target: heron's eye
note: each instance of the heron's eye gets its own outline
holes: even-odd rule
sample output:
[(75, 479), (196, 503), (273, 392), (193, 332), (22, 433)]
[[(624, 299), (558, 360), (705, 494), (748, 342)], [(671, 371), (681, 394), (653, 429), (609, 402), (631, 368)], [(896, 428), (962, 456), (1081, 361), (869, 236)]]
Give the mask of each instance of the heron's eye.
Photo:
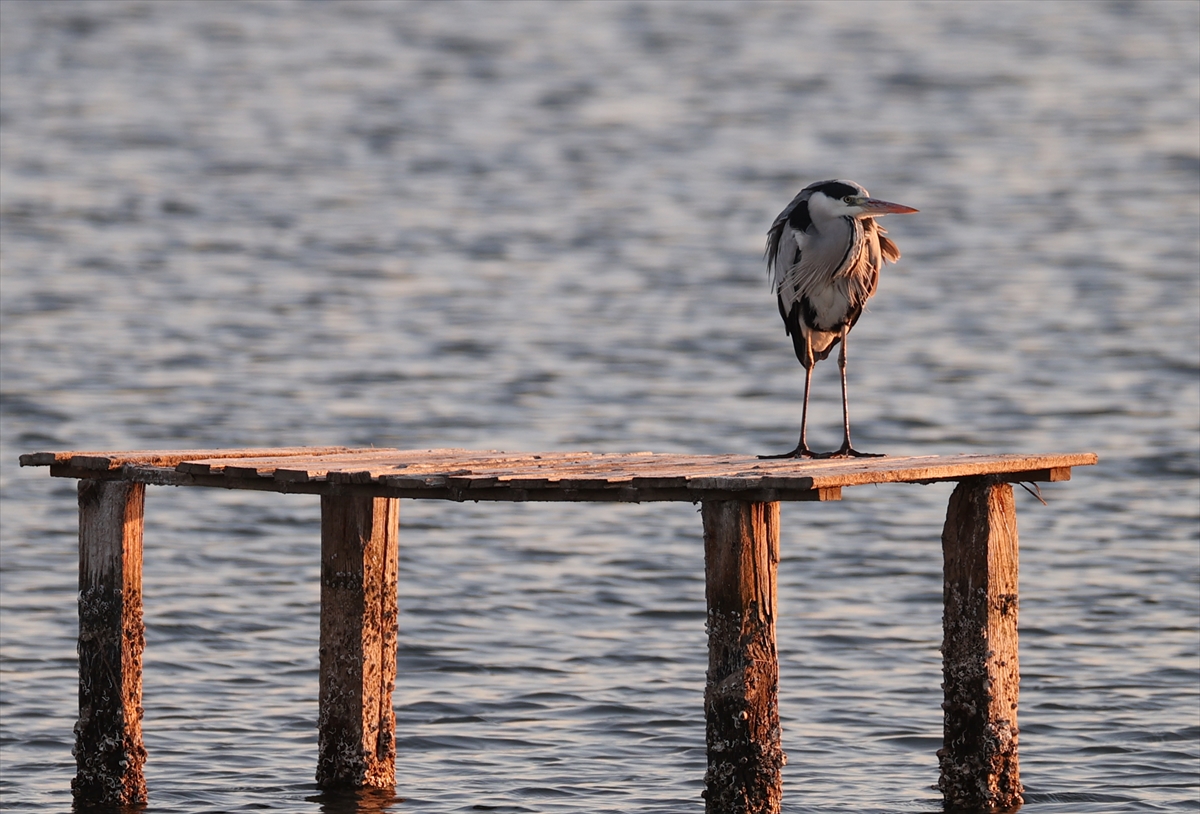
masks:
[(848, 204), (854, 204), (854, 195), (849, 195), (845, 197), (844, 196), (843, 201)]

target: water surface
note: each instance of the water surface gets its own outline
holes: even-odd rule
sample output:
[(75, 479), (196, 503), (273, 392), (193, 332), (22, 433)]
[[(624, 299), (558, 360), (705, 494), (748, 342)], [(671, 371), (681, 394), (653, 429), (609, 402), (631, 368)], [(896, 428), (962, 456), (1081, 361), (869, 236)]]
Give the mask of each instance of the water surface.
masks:
[[(795, 444), (802, 379), (766, 285), (761, 246), (772, 217), (807, 182), (845, 176), (922, 213), (885, 221), (903, 251), (849, 342), (856, 443), (893, 454), (1098, 451), (1102, 463), (1043, 489), (1048, 508), (1021, 493), (1022, 772), (1031, 813), (1197, 811), (1200, 524), (1200, 11), (1195, 3), (582, 3), (6, 2), (0, 5), (1, 486), (0, 801), (13, 811), (67, 810), (76, 701), (74, 485), (15, 465), (28, 450), (321, 445), (717, 453), (782, 451)], [(398, 812), (673, 812), (702, 810), (705, 645), (701, 525), (694, 506), (404, 504), (401, 513)], [(145, 715), (151, 812), (334, 811), (315, 791), (319, 508), (313, 497), (151, 489), (147, 497)], [(787, 812), (937, 812), (935, 749), (940, 745), (940, 531), (949, 485), (848, 489), (843, 503), (785, 505), (779, 634)], [(831, 449), (840, 438), (836, 366), (817, 372), (810, 438)]]

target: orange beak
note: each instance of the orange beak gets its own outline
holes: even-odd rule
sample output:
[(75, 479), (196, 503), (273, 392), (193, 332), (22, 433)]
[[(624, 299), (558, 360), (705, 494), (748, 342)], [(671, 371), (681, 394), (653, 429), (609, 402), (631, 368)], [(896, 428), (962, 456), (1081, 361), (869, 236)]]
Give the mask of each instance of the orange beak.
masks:
[(903, 205), (873, 198), (863, 198), (860, 203), (866, 212), (873, 215), (898, 214), (907, 214), (916, 213), (920, 210)]

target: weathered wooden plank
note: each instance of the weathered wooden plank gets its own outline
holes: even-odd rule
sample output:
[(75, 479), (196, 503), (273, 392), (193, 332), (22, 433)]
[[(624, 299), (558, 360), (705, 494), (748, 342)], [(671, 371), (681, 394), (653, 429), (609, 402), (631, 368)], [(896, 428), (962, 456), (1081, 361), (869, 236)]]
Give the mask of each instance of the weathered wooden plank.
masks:
[[(447, 458), (408, 463), (398, 463), (385, 456), (373, 456), (376, 465), (366, 467), (362, 458), (356, 457), (340, 461), (325, 460), (303, 473), (289, 460), (286, 479), (296, 481), (324, 478), (341, 483), (362, 483), (389, 478), (418, 476), (423, 473), (436, 474), (452, 478), (452, 485), (468, 488), (494, 486), (497, 482), (519, 480), (517, 488), (526, 488), (534, 481), (549, 482), (558, 480), (560, 488), (618, 488), (629, 483), (634, 474), (603, 460), (604, 456), (588, 456), (586, 460), (572, 461), (544, 462), (527, 455), (513, 455), (500, 459), (492, 457), (484, 459)], [(273, 461), (240, 461), (236, 469), (229, 463), (188, 462), (180, 465), (179, 470), (202, 474), (224, 472), (242, 478), (245, 474), (240, 468), (252, 464), (263, 474)], [(469, 467), (447, 469), (451, 460), (454, 464), (469, 463)], [(727, 472), (728, 466), (715, 469), (709, 467), (707, 471)], [(624, 461), (629, 456), (609, 456)], [(538, 477), (528, 478), (531, 469)]]
[(291, 479), (297, 479), (297, 473), (303, 471), (308, 479), (324, 478), (334, 473), (355, 473), (356, 477), (351, 482), (360, 482), (363, 478), (362, 472), (369, 473), (369, 480), (400, 473), (413, 474), (428, 472), (443, 472), (448, 469), (461, 471), (464, 475), (476, 468), (493, 468), (510, 462), (518, 466), (543, 466), (542, 462), (551, 457), (588, 457), (591, 453), (482, 453), (463, 450), (386, 450), (372, 449), (351, 454), (320, 456), (307, 460), (266, 458), (246, 459), (234, 463), (224, 460), (182, 462), (178, 467), (180, 471), (202, 474), (226, 472), (232, 465), (252, 466), (261, 471), (286, 468)]
[[(775, 462), (758, 463), (752, 459), (715, 456), (707, 460), (690, 459), (680, 456), (659, 456), (636, 459), (593, 459), (581, 465), (562, 464), (555, 466), (533, 465), (517, 460), (494, 462), (467, 462), (460, 459), (418, 464), (403, 468), (405, 474), (434, 474), (449, 467), (464, 470), (456, 476), (510, 479), (532, 476), (565, 482), (577, 478), (600, 478), (611, 481), (633, 480), (635, 485), (681, 485), (669, 479), (705, 477), (750, 479), (775, 476), (791, 477), (810, 476), (814, 486), (841, 486), (876, 482), (944, 480), (991, 473), (1008, 472), (1034, 478), (1060, 477), (1062, 468), (1095, 462), (1091, 456), (959, 456), (888, 459), (881, 463), (807, 461), (782, 464)], [(345, 468), (371, 472), (373, 478), (397, 473), (396, 461), (368, 470), (348, 464)]]
[(365, 449), (344, 453), (319, 454), (310, 456), (265, 456), (236, 458), (197, 458), (179, 462), (176, 467), (179, 471), (200, 474), (212, 473), (219, 474), (233, 466), (248, 467), (267, 472), (282, 468), (325, 471), (348, 467), (361, 469), (376, 461), (394, 461), (402, 451), (391, 450)]
[(460, 500), (579, 500), (617, 501), (722, 499), (731, 496), (763, 501), (784, 500), (834, 499), (832, 490), (855, 485), (896, 482), (927, 483), (993, 474), (1006, 482), (1069, 479), (1071, 466), (1095, 464), (1095, 454), (922, 456), (876, 459), (777, 461), (730, 455), (712, 456), (564, 453), (504, 453), (457, 450), (367, 450), (329, 455), (180, 461), (172, 474), (159, 465), (128, 463), (116, 469), (97, 470), (75, 466), (73, 458), (51, 465), (51, 475), (58, 477), (120, 478), (140, 482), (293, 492), (328, 493), (328, 485), (365, 490), (364, 495)]
[(285, 482), (296, 482), (301, 483), (310, 481), (312, 479), (308, 471), (303, 469), (276, 468), (273, 474), (274, 479)]
[(1071, 466), (1061, 466), (1029, 471), (1000, 473), (996, 476), (1008, 482), (1062, 482), (1071, 480)]
[[(348, 470), (344, 471), (331, 471), (327, 473), (326, 478), (330, 483), (347, 484), (361, 484), (370, 483), (375, 480), (370, 471), (357, 470), (351, 471)], [(236, 477), (236, 473), (232, 476)]]
[(75, 729), (76, 774), (71, 786), (78, 806), (132, 806), (146, 802), (146, 786), (143, 770), (146, 754), (142, 738), (142, 662), (144, 643), (142, 592), (142, 553), (145, 486), (139, 482), (82, 480), (78, 484), (79, 520), (79, 719)]
[[(704, 471), (725, 472), (729, 467), (723, 464), (713, 469), (711, 458), (701, 458), (693, 462), (681, 456), (658, 456), (659, 461), (648, 460), (649, 454), (640, 453), (636, 456), (618, 455), (592, 455), (588, 453), (559, 454), (552, 460), (546, 460), (553, 454), (459, 455), (425, 456), (413, 459), (407, 451), (373, 451), (371, 455), (331, 456), (313, 459), (309, 475), (320, 475), (337, 471), (370, 472), (373, 478), (397, 474), (415, 474), (443, 472), (447, 469), (459, 470), (463, 476), (500, 477), (520, 476), (532, 472), (558, 477), (600, 475), (608, 479), (625, 471), (625, 463), (643, 468), (648, 463), (679, 468), (706, 464)], [(180, 465), (180, 470), (200, 473), (217, 472), (236, 464), (228, 461), (189, 461)], [(276, 464), (296, 470), (301, 462), (295, 460), (249, 459), (240, 461), (238, 465), (267, 469)]]
[(427, 456), (420, 458), (396, 457), (389, 458), (381, 456), (372, 460), (372, 466), (358, 466), (356, 460), (326, 462), (330, 471), (348, 468), (369, 470), (380, 475), (401, 472), (405, 474), (419, 474), (444, 471), (448, 469), (458, 470), (465, 474), (480, 472), (499, 475), (509, 473), (552, 471), (568, 468), (572, 471), (591, 468), (602, 468), (607, 466), (602, 456), (594, 456), (590, 453), (532, 454), (528, 453), (488, 454), (479, 453), (453, 456)]
[(756, 488), (761, 485), (762, 476), (754, 477), (741, 477), (735, 475), (731, 476), (706, 477), (702, 476), (688, 479), (689, 488), (701, 491), (706, 490), (713, 490), (736, 491)]
[(444, 487), (449, 479), (443, 475), (406, 475), (381, 476), (379, 480), (382, 484), (398, 488), (415, 489), (434, 489)]
[(69, 463), (76, 469), (110, 469), (129, 464), (179, 467), (181, 471), (202, 474), (219, 472), (231, 466), (252, 467), (261, 472), (282, 468), (312, 475), (330, 471), (369, 471), (373, 479), (388, 474), (436, 474), (439, 470), (456, 469), (475, 475), (503, 478), (534, 474), (552, 479), (572, 476), (613, 478), (726, 477), (786, 477), (809, 476), (829, 481), (813, 481), (817, 485), (847, 485), (897, 478), (910, 481), (923, 479), (935, 480), (1003, 472), (1022, 473), (1052, 478), (1062, 477), (1071, 466), (1096, 463), (1094, 454), (1048, 455), (985, 455), (913, 456), (893, 458), (806, 460), (760, 460), (749, 456), (729, 455), (702, 456), (641, 453), (502, 453), (452, 449), (412, 450), (324, 448), (286, 448), (270, 450), (208, 450), (86, 453), (78, 452), (33, 453), (21, 456), (22, 465), (51, 465)]
[(847, 486), (874, 483), (905, 482), (928, 483), (994, 474), (1005, 474), (1011, 476), (1007, 479), (1032, 481), (1063, 478), (1063, 470), (1074, 466), (1093, 465), (1098, 461), (1093, 453), (1075, 454), (1038, 456), (1012, 455), (978, 456), (972, 455), (945, 456), (933, 459), (883, 459), (883, 463), (812, 474), (814, 485), (838, 485)]
[(707, 764), (704, 795), (708, 814), (776, 814), (780, 809), (784, 763), (778, 707), (778, 666), (775, 631), (777, 608), (776, 574), (779, 557), (779, 503), (705, 500), (702, 506), (704, 534), (709, 663), (705, 693)]
[(773, 476), (767, 475), (762, 478), (760, 484), (762, 488), (792, 489), (805, 489), (812, 488), (812, 478), (800, 476), (796, 477), (782, 476)]
[[(1031, 471), (1027, 468), (1041, 461), (1024, 456), (1011, 460), (992, 458), (940, 461), (931, 458), (899, 459), (884, 466), (880, 465), (815, 462), (799, 464), (745, 467), (746, 461), (717, 460), (706, 466), (690, 463), (682, 464), (670, 459), (637, 463), (617, 462), (607, 466), (602, 462), (594, 462), (585, 469), (558, 468), (553, 470), (538, 469), (539, 477), (567, 486), (573, 480), (605, 480), (610, 483), (660, 487), (681, 486), (696, 483), (698, 479), (711, 478), (716, 485), (724, 479), (735, 479), (743, 482), (742, 489), (780, 482), (764, 478), (786, 478), (783, 485), (798, 486), (796, 478), (807, 477), (807, 484), (815, 487), (853, 485), (863, 483), (908, 481), (935, 481), (991, 472), (1011, 472), (1014, 478), (1045, 480), (1062, 478), (1070, 467), (1046, 468)], [(497, 478), (510, 481), (521, 480), (523, 476), (510, 470), (473, 468), (467, 478)], [(699, 488), (707, 488), (707, 484), (700, 483)], [(807, 473), (802, 477), (797, 470)]]
[(1012, 486), (990, 476), (961, 481), (952, 494), (943, 533), (944, 571), (944, 635), (942, 647), (944, 680), (944, 744), (938, 752), (940, 767), (939, 783), (948, 811), (1007, 811), (1023, 803), (1018, 761), (1018, 707), (1019, 685), (1018, 633), (1018, 532)]
[(552, 488), (559, 482), (546, 477), (500, 476), (498, 479), (498, 486), (506, 486), (513, 489), (538, 490), (542, 490)]
[(321, 499), (321, 598), (317, 784), (323, 789), (392, 788), (395, 782), (395, 720), (392, 698), (395, 681), (397, 637), (397, 579), (399, 502), (394, 499), (328, 494)]
[(261, 469), (255, 466), (231, 465), (224, 468), (223, 475), (227, 477), (242, 478), (267, 477), (273, 477), (274, 469)]
[(612, 479), (607, 478), (585, 477), (573, 477), (560, 479), (560, 486), (565, 489), (582, 490), (593, 490), (615, 488), (629, 482), (629, 480), (616, 478)]
[(235, 449), (119, 451), (69, 451), (28, 453), (20, 456), (20, 466), (48, 466), (78, 459), (80, 468), (113, 469), (127, 463), (137, 463), (164, 466), (174, 466), (180, 462), (191, 459), (240, 458), (260, 456), (268, 453), (273, 457), (298, 456), (309, 456), (333, 452), (353, 452), (349, 447), (296, 447), (291, 448)]
[[(289, 493), (321, 494), (354, 492), (362, 495), (422, 499), (492, 501), (638, 502), (663, 501), (697, 502), (704, 499), (743, 499), (761, 501), (840, 500), (842, 486), (813, 486), (809, 477), (773, 484), (764, 479), (758, 486), (739, 490), (701, 489), (688, 485), (687, 479), (651, 479), (650, 483), (679, 483), (684, 485), (644, 485), (636, 479), (626, 484), (609, 484), (603, 489), (570, 488), (561, 482), (541, 479), (514, 480), (483, 488), (449, 487), (447, 478), (435, 475), (411, 477), (386, 476), (370, 483), (335, 484), (322, 479), (305, 480), (297, 478), (281, 479), (263, 477), (229, 478), (219, 475), (192, 475), (165, 468), (125, 466), (118, 470), (103, 472), (73, 469), (68, 465), (50, 466), (51, 476), (131, 481), (157, 485), (190, 486)], [(1000, 475), (1001, 480), (1028, 480)]]
[(676, 488), (685, 489), (688, 484), (688, 478), (683, 475), (664, 476), (642, 475), (635, 475), (631, 480), (631, 485), (635, 488)]

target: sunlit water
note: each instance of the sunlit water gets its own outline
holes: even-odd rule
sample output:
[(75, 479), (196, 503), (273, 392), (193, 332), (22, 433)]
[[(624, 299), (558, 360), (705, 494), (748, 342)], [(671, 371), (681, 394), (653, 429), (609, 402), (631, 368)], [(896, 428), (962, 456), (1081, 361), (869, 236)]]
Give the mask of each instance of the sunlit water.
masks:
[[(858, 445), (895, 454), (1097, 450), (1102, 464), (1043, 489), (1048, 508), (1021, 493), (1022, 775), (1035, 813), (1197, 811), (1200, 527), (1200, 7), (1193, 3), (266, 3), (0, 2), (3, 381), (0, 802), (15, 812), (67, 810), (76, 701), (74, 484), (15, 466), (21, 451), (299, 444), (770, 453), (794, 445), (802, 379), (768, 290), (760, 253), (770, 219), (808, 181), (844, 176), (922, 213), (885, 221), (904, 253), (850, 340), (851, 397)], [(679, 812), (701, 810), (705, 650), (702, 551), (696, 507), (406, 503), (402, 504), (397, 812)], [(312, 497), (151, 488), (147, 498), (145, 725), (151, 812), (350, 811), (315, 795), (319, 509)], [(779, 634), (787, 812), (934, 812), (940, 724), (940, 528), (949, 485), (851, 488), (841, 504), (785, 504)], [(840, 437), (835, 366), (818, 367), (811, 438), (831, 449)]]

